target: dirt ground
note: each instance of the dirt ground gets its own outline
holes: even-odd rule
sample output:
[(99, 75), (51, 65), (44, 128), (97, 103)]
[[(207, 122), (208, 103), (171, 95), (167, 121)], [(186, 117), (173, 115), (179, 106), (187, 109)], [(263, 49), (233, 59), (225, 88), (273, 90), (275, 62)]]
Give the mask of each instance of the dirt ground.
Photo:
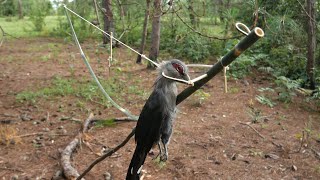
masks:
[[(243, 80), (229, 80), (229, 93), (224, 93), (223, 79), (221, 73), (213, 79), (201, 90), (211, 95), (203, 97), (201, 101), (199, 96), (192, 96), (179, 105), (179, 111), (174, 126), (174, 133), (169, 146), (169, 159), (164, 166), (159, 164), (152, 160), (152, 153), (148, 156), (144, 166), (144, 179), (271, 179), (320, 179), (320, 149), (319, 108), (305, 101), (303, 97), (298, 96), (293, 98), (293, 103), (285, 104), (278, 102), (276, 106), (272, 108), (261, 104), (254, 99), (260, 93), (257, 89), (274, 86), (266, 74), (255, 73)], [(1, 179), (51, 179), (60, 168), (60, 152), (80, 131), (82, 125), (75, 120), (85, 120), (92, 111), (98, 118), (105, 119), (125, 116), (113, 107), (106, 107), (91, 101), (80, 100), (85, 103), (83, 107), (78, 107), (79, 97), (73, 95), (39, 98), (34, 103), (26, 102), (21, 103), (16, 100), (16, 94), (26, 90), (37, 90), (51, 85), (52, 79), (57, 76), (65, 78), (73, 78), (77, 80), (92, 80), (81, 58), (76, 47), (62, 39), (38, 38), (5, 41), (0, 48), (0, 173)], [(114, 50), (116, 62), (112, 67), (109, 74), (106, 61), (108, 57), (105, 49), (100, 49), (97, 53), (98, 42), (91, 41), (84, 44), (84, 51), (89, 54), (91, 63), (100, 78), (108, 78), (115, 75), (124, 88), (124, 93), (120, 101), (120, 105), (130, 110), (133, 114), (138, 115), (148, 95), (152, 90), (152, 85), (157, 72), (145, 69), (145, 65), (134, 64), (136, 55), (123, 48)], [(129, 134), (136, 122), (122, 122), (112, 126), (100, 127), (95, 127), (89, 131), (85, 140), (90, 146), (83, 144), (72, 157), (72, 163), (81, 173), (94, 159), (98, 158), (97, 153), (101, 152), (102, 146), (115, 147)], [(87, 174), (86, 179), (105, 179), (104, 174), (109, 174), (114, 179), (124, 179), (134, 148), (134, 140), (132, 139), (123, 148), (96, 166)], [(125, 90), (133, 85), (137, 87), (136, 91), (142, 91), (148, 94), (129, 96)], [(191, 76), (196, 77), (200, 73), (194, 72)], [(187, 86), (179, 85), (180, 91)], [(75, 71), (69, 70), (71, 64)], [(258, 123), (250, 123), (255, 119)]]

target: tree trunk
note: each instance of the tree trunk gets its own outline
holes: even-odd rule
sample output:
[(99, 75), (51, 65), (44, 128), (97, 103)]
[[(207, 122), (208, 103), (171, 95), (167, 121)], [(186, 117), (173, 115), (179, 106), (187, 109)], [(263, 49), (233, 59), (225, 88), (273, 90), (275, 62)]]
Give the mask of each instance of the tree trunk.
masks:
[[(114, 32), (113, 19), (113, 15), (111, 5), (111, 0), (103, 0), (103, 8), (105, 9), (104, 16), (104, 31), (108, 33), (109, 35), (112, 32)], [(105, 44), (109, 43), (109, 36), (104, 36), (103, 39), (103, 44)]]
[[(149, 58), (154, 61), (157, 62), (157, 59), (159, 54), (160, 36), (160, 27), (161, 11), (160, 7), (161, 3), (161, 0), (154, 0), (154, 8), (152, 25), (151, 42), (151, 47), (149, 55)], [(153, 68), (153, 64), (149, 63), (148, 64), (148, 68)]]
[[(142, 36), (142, 39), (139, 51), (140, 54), (143, 54), (145, 46), (145, 44), (147, 36), (147, 29), (149, 17), (150, 9), (150, 4), (151, 0), (146, 0), (146, 7), (144, 20)], [(136, 62), (140, 64), (141, 62), (141, 55), (138, 55)]]
[(315, 8), (315, 0), (307, 0), (307, 9), (308, 15), (307, 19), (308, 23), (307, 32), (308, 30), (308, 43), (307, 48), (308, 46), (307, 59), (307, 65), (306, 69), (309, 82), (309, 88), (311, 89), (315, 89), (315, 78), (314, 73), (315, 59), (316, 39), (316, 34), (315, 13), (316, 13)]
[(18, 0), (18, 4), (19, 14), (19, 19), (23, 19), (23, 13), (22, 0)]

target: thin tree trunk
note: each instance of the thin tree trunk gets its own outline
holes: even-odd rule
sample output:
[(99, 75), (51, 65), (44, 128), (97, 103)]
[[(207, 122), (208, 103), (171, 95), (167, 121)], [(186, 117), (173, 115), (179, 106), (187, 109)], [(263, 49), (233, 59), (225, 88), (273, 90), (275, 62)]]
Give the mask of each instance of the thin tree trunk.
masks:
[(100, 25), (100, 20), (98, 11), (97, 4), (96, 0), (93, 0), (95, 11), (97, 19), (97, 23), (99, 27)]
[(192, 24), (193, 28), (196, 28), (197, 26), (197, 22), (198, 24), (197, 20), (196, 16), (195, 16), (193, 7), (194, 1), (192, 0), (188, 0), (188, 5), (189, 17), (191, 22), (191, 26)]
[[(152, 25), (151, 42), (151, 47), (150, 51), (149, 56), (150, 59), (157, 62), (157, 59), (159, 54), (160, 36), (160, 27), (161, 11), (160, 7), (161, 3), (161, 0), (154, 0), (154, 8)], [(148, 64), (148, 68), (153, 68), (153, 64), (149, 63)]]
[[(103, 13), (105, 14), (104, 19), (104, 30), (108, 33), (112, 32), (114, 31), (113, 20), (113, 15), (111, 5), (111, 0), (103, 0), (103, 6), (106, 11)], [(109, 43), (109, 37), (105, 36), (103, 38), (103, 44), (105, 44)]]
[[(146, 7), (144, 20), (142, 36), (142, 39), (139, 51), (140, 54), (143, 54), (145, 48), (145, 44), (147, 36), (147, 29), (149, 17), (150, 11), (150, 4), (151, 0), (146, 0)], [(136, 62), (137, 63), (141, 64), (141, 55), (138, 55)]]
[(120, 20), (123, 20), (125, 14), (124, 11), (123, 5), (121, 1), (119, 0), (117, 0), (119, 8), (120, 14)]
[(218, 10), (219, 15), (220, 19), (220, 23), (223, 22), (224, 22), (224, 18), (223, 13), (225, 8), (224, 5), (223, 0), (218, 0), (218, 3), (220, 8)]
[(315, 59), (316, 39), (316, 34), (315, 13), (316, 15), (315, 6), (315, 0), (307, 0), (307, 9), (308, 15), (307, 20), (308, 18), (308, 44), (307, 61), (307, 65), (306, 69), (308, 77), (309, 83), (309, 88), (311, 89), (315, 89), (315, 78), (314, 73), (315, 63)]
[(19, 14), (19, 19), (23, 19), (23, 13), (22, 0), (18, 0), (18, 4)]
[[(122, 24), (123, 33), (125, 33), (127, 29), (126, 26), (125, 16), (125, 12), (123, 4), (121, 1), (122, 0), (117, 0), (118, 5), (120, 14), (120, 20)], [(120, 36), (119, 38), (121, 38)]]

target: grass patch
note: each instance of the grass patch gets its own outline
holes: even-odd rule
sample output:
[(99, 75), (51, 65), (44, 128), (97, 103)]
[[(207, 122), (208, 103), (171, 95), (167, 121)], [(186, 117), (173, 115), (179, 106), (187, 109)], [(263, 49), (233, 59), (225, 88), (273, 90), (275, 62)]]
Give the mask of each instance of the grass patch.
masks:
[[(51, 31), (56, 27), (57, 27), (59, 23), (58, 16), (47, 16), (45, 19), (45, 25), (43, 31), (39, 32), (34, 31), (34, 26), (29, 17), (25, 17), (22, 19), (17, 18), (19, 17), (0, 17), (0, 24), (4, 31), (9, 34), (15, 37), (35, 37), (40, 35), (43, 36), (48, 36), (50, 31)], [(10, 36), (6, 36), (7, 38), (11, 38)]]
[(105, 120), (100, 120), (95, 123), (95, 127), (101, 128), (104, 127), (111, 127), (115, 126), (116, 123), (115, 123), (114, 119), (107, 119)]
[[(108, 107), (111, 106), (107, 100), (106, 100), (98, 87), (95, 82), (86, 80), (79, 81), (72, 79), (68, 79), (59, 77), (55, 77), (52, 82), (50, 86), (34, 91), (22, 91), (16, 95), (16, 100), (21, 103), (27, 102), (32, 103), (36, 103), (39, 98), (47, 98), (45, 99), (57, 97), (69, 96), (69, 95), (83, 98), (90, 101), (97, 102)], [(121, 91), (122, 87), (117, 84), (114, 79), (110, 78), (109, 80), (105, 81), (100, 81), (105, 88), (109, 95), (119, 100), (120, 97), (117, 96), (117, 92)]]

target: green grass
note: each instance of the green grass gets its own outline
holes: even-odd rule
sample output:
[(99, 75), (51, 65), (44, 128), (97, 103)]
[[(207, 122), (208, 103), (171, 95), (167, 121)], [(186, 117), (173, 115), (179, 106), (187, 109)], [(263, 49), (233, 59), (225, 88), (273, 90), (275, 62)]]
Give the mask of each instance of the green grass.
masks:
[[(58, 26), (59, 21), (58, 20), (58, 16), (47, 16), (45, 19), (45, 26), (43, 30), (44, 31), (39, 32), (35, 31), (33, 23), (29, 20), (29, 17), (24, 17), (24, 19), (18, 19), (18, 17), (0, 17), (0, 25), (6, 33), (7, 33), (15, 37), (31, 37), (40, 36), (38, 35), (45, 36), (50, 34), (48, 33), (54, 29), (54, 28)], [(8, 36), (6, 37), (10, 38), (12, 37)]]
[[(41, 97), (46, 99), (58, 97), (69, 96), (74, 96), (82, 98), (89, 101), (97, 102), (101, 104), (106, 106), (110, 106), (109, 102), (105, 99), (103, 95), (97, 85), (92, 81), (83, 80), (79, 81), (72, 79), (68, 79), (59, 77), (55, 77), (52, 81), (50, 86), (38, 89), (34, 91), (27, 90), (21, 92), (16, 95), (16, 100), (21, 103), (27, 102), (32, 103), (36, 103)], [(121, 86), (113, 82), (113, 79), (105, 81), (100, 81), (105, 88), (109, 95), (119, 100), (120, 97), (117, 96), (117, 92), (122, 90)]]
[(36, 91), (23, 91), (21, 92), (16, 95), (16, 100), (19, 102), (28, 102), (35, 103), (40, 97), (42, 98), (46, 98), (56, 96), (64, 96), (68, 95), (73, 94), (75, 93), (75, 89), (74, 84), (75, 86), (75, 82), (74, 80), (70, 80), (59, 78), (61, 77), (56, 77), (53, 81), (51, 86), (40, 89)]

